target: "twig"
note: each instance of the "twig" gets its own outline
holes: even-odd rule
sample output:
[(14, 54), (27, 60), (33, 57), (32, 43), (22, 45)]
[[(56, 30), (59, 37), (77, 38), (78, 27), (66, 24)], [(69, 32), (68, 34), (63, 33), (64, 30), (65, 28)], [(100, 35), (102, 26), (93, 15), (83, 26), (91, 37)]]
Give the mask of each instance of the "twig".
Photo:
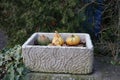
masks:
[(91, 2), (86, 4), (82, 7), (82, 8), (78, 10), (78, 13), (85, 9), (86, 7), (94, 3), (95, 2)]
[(106, 9), (108, 9), (108, 8), (112, 3), (113, 0), (111, 0), (107, 6), (107, 7), (106, 6), (102, 13), (103, 15), (105, 13)]

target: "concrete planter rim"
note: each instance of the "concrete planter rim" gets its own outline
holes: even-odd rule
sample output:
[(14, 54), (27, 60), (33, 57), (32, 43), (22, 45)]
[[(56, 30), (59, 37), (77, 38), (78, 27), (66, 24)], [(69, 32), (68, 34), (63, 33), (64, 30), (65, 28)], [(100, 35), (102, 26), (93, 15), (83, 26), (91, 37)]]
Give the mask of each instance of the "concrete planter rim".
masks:
[(65, 46), (46, 46), (34, 45), (30, 45), (29, 42), (33, 39), (34, 39), (36, 35), (43, 34), (53, 34), (55, 33), (50, 33), (46, 32), (48, 33), (44, 32), (35, 32), (37, 33), (32, 33), (34, 34), (30, 37), (28, 39), (22, 46), (22, 48), (30, 47), (28, 48), (33, 47), (41, 47), (46, 48), (44, 47), (51, 48), (74, 48), (87, 49), (93, 49), (93, 47), (91, 39), (88, 33), (59, 33), (62, 34), (76, 34), (85, 35), (86, 39), (87, 37), (86, 42), (86, 47), (82, 47), (70, 46), (69, 47)]

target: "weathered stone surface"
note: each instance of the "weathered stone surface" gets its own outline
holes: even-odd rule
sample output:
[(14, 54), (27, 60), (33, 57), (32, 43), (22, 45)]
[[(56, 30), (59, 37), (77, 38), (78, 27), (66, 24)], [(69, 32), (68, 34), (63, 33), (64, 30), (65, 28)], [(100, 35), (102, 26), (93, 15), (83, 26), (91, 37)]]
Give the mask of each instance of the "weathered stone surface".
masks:
[(94, 74), (88, 75), (79, 75), (65, 74), (57, 74), (43, 73), (36, 73), (32, 72), (34, 73), (30, 73), (26, 75), (26, 80), (102, 80), (102, 78), (101, 73), (97, 72), (92, 73)]
[(96, 57), (95, 60), (94, 65), (94, 69), (95, 67), (96, 71), (100, 72), (102, 76), (102, 80), (120, 80), (120, 65), (113, 65), (109, 62), (113, 59), (109, 57)]
[[(77, 47), (57, 46), (43, 46), (33, 45), (34, 41), (36, 40), (37, 36), (43, 34), (47, 36), (51, 39), (52, 39), (54, 34), (52, 33), (36, 33), (32, 35), (22, 47), (22, 50), (24, 62), (27, 67), (31, 69), (31, 71), (47, 72), (64, 73), (80, 74), (84, 74), (91, 73), (93, 68), (93, 46), (91, 42), (90, 37), (88, 34), (75, 34), (80, 36), (81, 40), (84, 39), (86, 40), (86, 47)], [(61, 33), (61, 34), (64, 39), (68, 36), (72, 34), (70, 33)]]
[(0, 50), (4, 48), (6, 46), (7, 42), (7, 37), (4, 33), (4, 32), (0, 30)]
[(26, 75), (25, 79), (28, 80), (120, 80), (120, 65), (113, 65), (108, 62), (112, 59), (108, 57), (96, 57), (94, 61), (94, 69), (93, 73), (85, 75), (80, 75), (66, 74), (54, 74), (50, 73), (52, 74), (48, 73), (39, 73), (31, 72)]

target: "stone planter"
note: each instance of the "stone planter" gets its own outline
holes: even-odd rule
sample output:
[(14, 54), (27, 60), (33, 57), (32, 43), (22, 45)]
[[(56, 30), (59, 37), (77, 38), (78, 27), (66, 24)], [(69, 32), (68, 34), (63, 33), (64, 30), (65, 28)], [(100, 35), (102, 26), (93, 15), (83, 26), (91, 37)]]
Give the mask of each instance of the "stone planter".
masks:
[(52, 40), (54, 33), (35, 33), (23, 44), (22, 49), (22, 53), (24, 62), (27, 68), (28, 67), (31, 71), (44, 72), (49, 72), (60, 73), (64, 73), (81, 74), (87, 74), (92, 72), (93, 68), (93, 58), (94, 60), (93, 51), (93, 47), (89, 34), (83, 33), (60, 33), (63, 38), (66, 39), (66, 37), (72, 34), (75, 34), (80, 36), (81, 40), (83, 40), (83, 38), (86, 42), (86, 47), (82, 47), (78, 46), (77, 47), (69, 46), (70, 47), (64, 46), (46, 46), (34, 45), (34, 42), (38, 36), (39, 35), (43, 34), (48, 37)]

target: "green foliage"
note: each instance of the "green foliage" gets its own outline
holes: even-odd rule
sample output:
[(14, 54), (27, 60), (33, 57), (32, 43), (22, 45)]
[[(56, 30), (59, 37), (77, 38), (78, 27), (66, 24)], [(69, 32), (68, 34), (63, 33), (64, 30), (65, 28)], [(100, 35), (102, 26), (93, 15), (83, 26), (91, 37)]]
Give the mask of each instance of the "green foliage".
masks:
[(7, 80), (24, 80), (24, 75), (26, 74), (27, 70), (24, 65), (23, 62), (23, 61), (21, 53), (21, 46), (19, 45), (17, 45), (13, 48), (9, 49), (5, 49), (1, 51), (0, 56), (0, 71), (1, 75), (0, 73), (0, 79)]
[[(10, 44), (8, 45), (21, 44), (33, 33), (38, 31), (43, 32), (55, 32), (53, 31), (58, 30), (61, 32), (75, 32), (79, 31), (81, 25), (82, 24), (80, 23), (86, 19), (84, 13), (85, 7), (83, 2), (79, 0), (18, 0), (2, 0), (0, 4), (0, 15), (3, 15), (1, 16), (0, 17), (0, 29), (2, 29), (7, 32), (7, 36), (8, 34)], [(81, 11), (81, 8), (83, 6), (84, 6), (82, 9)]]
[(106, 56), (110, 56), (112, 57), (111, 62), (112, 64), (116, 64), (118, 63), (119, 65), (120, 48), (120, 26), (118, 22), (120, 21), (118, 20), (120, 16), (119, 15), (120, 13), (118, 13), (119, 11), (118, 12), (119, 8), (118, 10), (119, 6), (118, 8), (119, 5), (118, 0), (114, 0), (112, 1), (106, 1), (106, 3), (104, 3), (105, 7), (103, 12), (102, 23), (102, 29), (100, 33), (101, 34), (100, 39), (97, 43), (96, 41), (95, 47), (95, 51), (97, 54), (98, 55)]

